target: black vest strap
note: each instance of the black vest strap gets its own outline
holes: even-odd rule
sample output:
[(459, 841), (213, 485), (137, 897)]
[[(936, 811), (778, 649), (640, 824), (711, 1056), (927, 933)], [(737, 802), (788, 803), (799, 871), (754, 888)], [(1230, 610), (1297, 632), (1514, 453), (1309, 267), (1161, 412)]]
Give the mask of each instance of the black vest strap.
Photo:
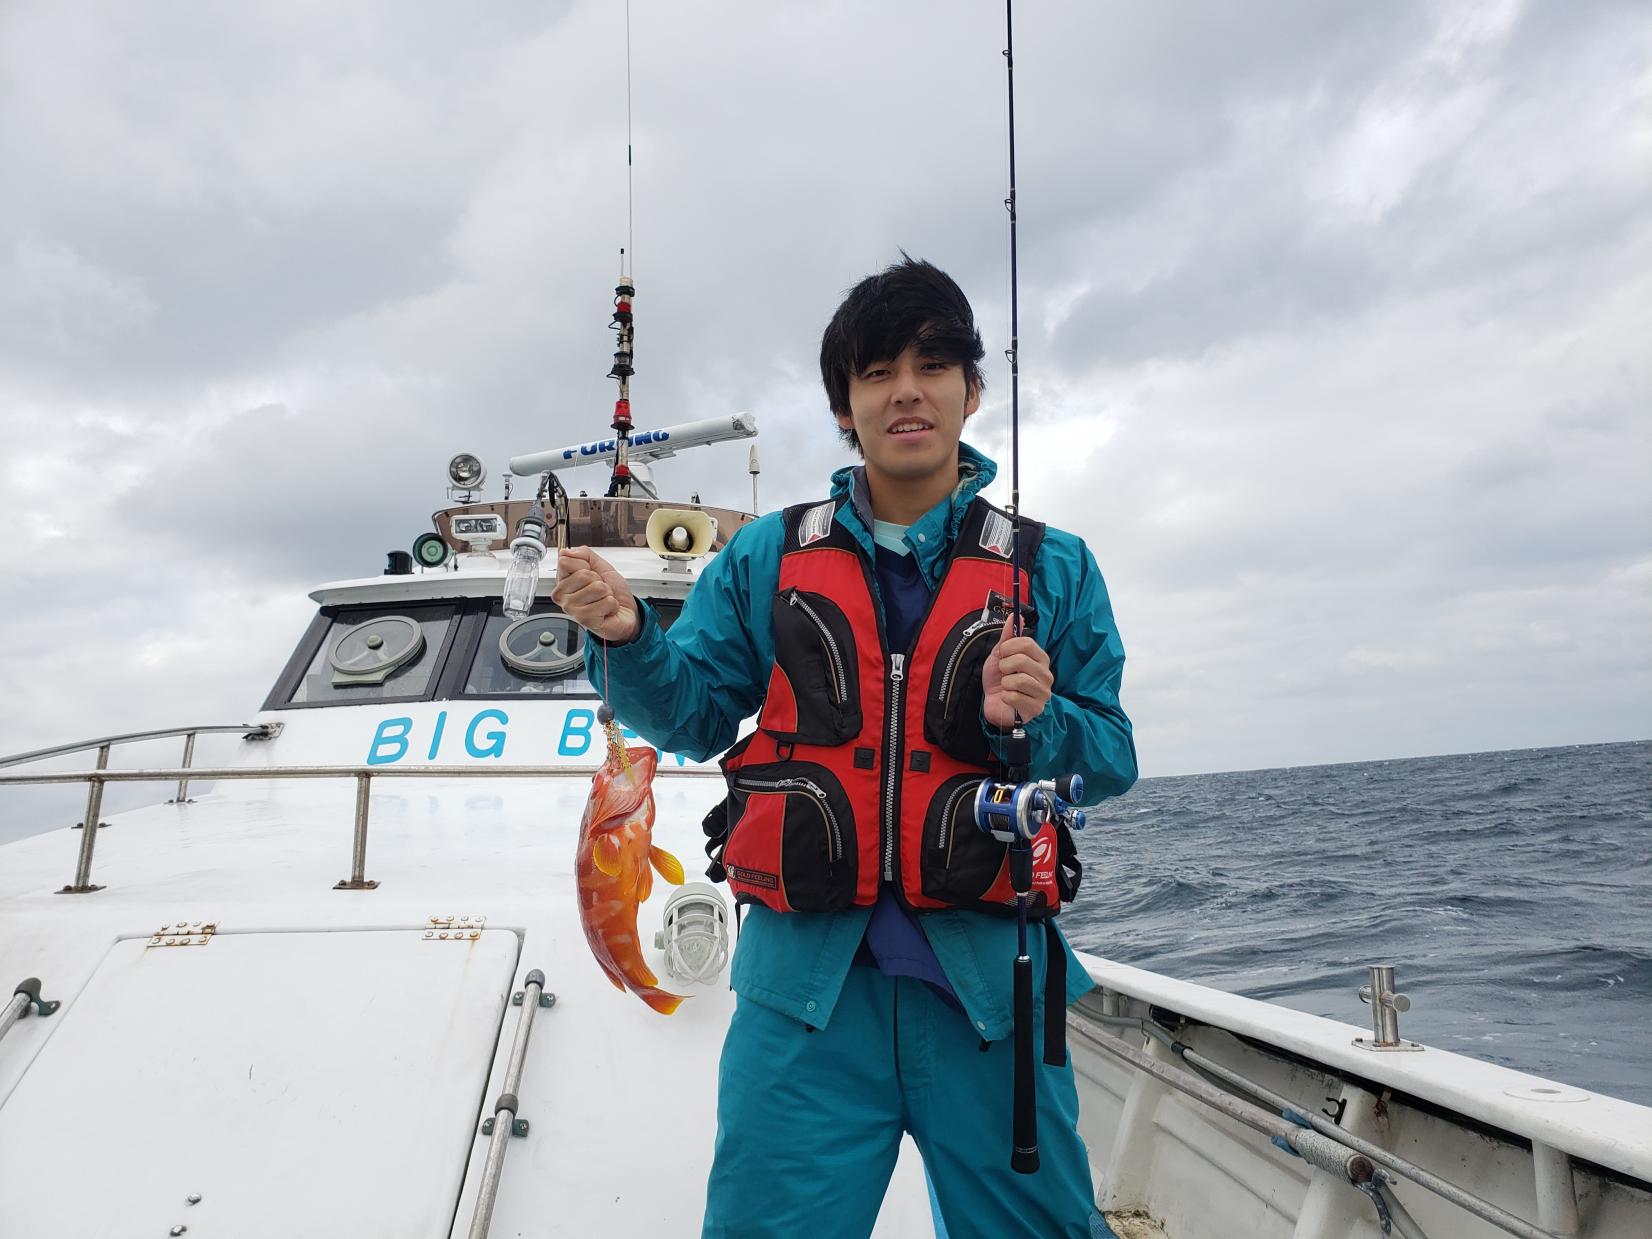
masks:
[(1044, 1043), (1043, 1060), (1048, 1066), (1063, 1067), (1067, 1060), (1066, 1033), (1066, 987), (1067, 959), (1065, 950), (1053, 920), (1046, 920), (1046, 982), (1044, 1000)]

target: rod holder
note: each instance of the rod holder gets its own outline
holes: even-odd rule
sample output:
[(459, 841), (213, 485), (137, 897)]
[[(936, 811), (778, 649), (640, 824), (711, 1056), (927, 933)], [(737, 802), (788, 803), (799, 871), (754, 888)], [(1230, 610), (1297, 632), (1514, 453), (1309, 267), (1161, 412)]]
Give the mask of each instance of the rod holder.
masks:
[(1423, 1048), (1417, 1043), (1403, 1040), (1399, 1034), (1398, 1015), (1409, 1010), (1411, 1005), (1408, 996), (1395, 990), (1395, 967), (1391, 965), (1370, 965), (1368, 969), (1370, 980), (1358, 990), (1359, 999), (1372, 1007), (1373, 1035), (1371, 1039), (1355, 1037), (1353, 1043), (1360, 1048), (1382, 1051), (1416, 1051)]

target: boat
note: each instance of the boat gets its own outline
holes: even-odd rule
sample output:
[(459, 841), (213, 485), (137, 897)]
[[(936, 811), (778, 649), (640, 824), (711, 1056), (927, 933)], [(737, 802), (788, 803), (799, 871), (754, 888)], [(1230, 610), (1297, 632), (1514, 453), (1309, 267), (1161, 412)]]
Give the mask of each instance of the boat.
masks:
[[(0, 847), (0, 1204), (0, 1234), (24, 1236), (673, 1236), (698, 1234), (713, 1144), (718, 1054), (733, 1002), (725, 968), (733, 917), (723, 894), (700, 882), (672, 901), (663, 885), (640, 910), (645, 953), (665, 986), (690, 997), (667, 1018), (613, 987), (588, 953), (576, 909), (574, 859), (578, 822), (603, 741), (578, 629), (548, 599), (559, 550), (546, 546), (522, 618), (502, 606), (523, 522), (539, 513), (564, 544), (596, 546), (669, 624), (704, 566), (754, 513), (658, 499), (647, 465), (698, 443), (752, 437), (756, 420), (743, 414), (622, 438), (647, 492), (578, 497), (545, 480), (578, 463), (614, 464), (621, 443), (600, 439), (514, 462), (542, 480), (537, 498), (483, 498), (481, 462), (463, 453), (451, 464), (449, 498), (410, 552), (391, 553), (386, 571), (315, 588), (316, 613), (261, 706), (241, 721), (83, 740), (0, 759), (0, 784), (74, 783), (88, 792), (83, 822)], [(1410, 1042), (1398, 1030), (1407, 1001), (1388, 965), (1362, 978), (1374, 1025), (1362, 1029), (1084, 954), (1094, 989), (1069, 1011), (1069, 1036), (1099, 1203), (1120, 1239), (1355, 1239), (1388, 1234), (1448, 1239), (1509, 1234), (1624, 1239), (1652, 1234), (1652, 1109)], [(690, 862), (702, 849), (701, 817), (720, 797), (717, 766), (661, 753), (654, 842)], [(915, 1148), (905, 1141), (874, 1234), (944, 1236)], [(166, 802), (104, 816), (103, 789), (127, 781), (160, 786)], [(116, 756), (160, 743), (182, 754), (133, 766)], [(223, 749), (209, 762), (194, 761), (197, 741)], [(82, 753), (74, 771), (41, 764)]]
[[(613, 985), (591, 954), (580, 919), (575, 860), (582, 810), (606, 745), (598, 697), (584, 673), (584, 634), (549, 598), (562, 549), (597, 549), (669, 627), (704, 568), (758, 510), (754, 448), (752, 511), (661, 499), (653, 468), (683, 450), (756, 437), (749, 413), (635, 432), (629, 406), (633, 282), (624, 266), (615, 294), (614, 435), (513, 458), (502, 496), (485, 497), (486, 468), (471, 452), (449, 460), (446, 499), (409, 549), (390, 552), (384, 571), (316, 587), (316, 611), (259, 708), (231, 723), (194, 719), (164, 730), (81, 739), (0, 758), (0, 787), (61, 783), (86, 789), (81, 822), (0, 846), (0, 1236), (405, 1239), (579, 1236), (648, 1239), (699, 1234), (713, 1147), (718, 1059), (734, 1001), (726, 980), (739, 918), (712, 884), (659, 885), (638, 911), (642, 952), (664, 986), (688, 997), (665, 1016)], [(1652, 1109), (1406, 1040), (1395, 965), (1378, 962), (1348, 985), (1372, 1010), (1365, 1029), (1080, 953), (1093, 987), (1068, 1012), (1068, 1038), (1105, 1239), (1481, 1239), (1643, 1239), (1652, 1234)], [(654, 844), (690, 862), (703, 850), (702, 818), (723, 797), (717, 764), (659, 753)], [(915, 1146), (905, 1139), (874, 1230), (883, 1239), (948, 1236)], [(104, 789), (127, 782), (162, 787), (165, 801), (105, 815)], [(581, 466), (608, 470), (607, 493), (571, 495), (561, 475)], [(539, 480), (531, 499), (511, 495), (517, 477)]]

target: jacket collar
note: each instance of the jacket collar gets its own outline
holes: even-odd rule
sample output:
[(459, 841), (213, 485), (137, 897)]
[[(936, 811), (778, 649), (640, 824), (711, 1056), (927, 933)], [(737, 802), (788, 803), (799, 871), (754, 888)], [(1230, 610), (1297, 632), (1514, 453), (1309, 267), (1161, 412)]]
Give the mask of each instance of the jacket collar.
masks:
[[(997, 466), (994, 461), (968, 444), (959, 442), (959, 482), (950, 495), (925, 514), (909, 528), (906, 539), (926, 578), (932, 583), (938, 578), (965, 514), (976, 495), (995, 479)], [(875, 557), (871, 503), (864, 465), (840, 468), (832, 476), (832, 498), (849, 500), (838, 507), (837, 519), (853, 536), (869, 558)]]

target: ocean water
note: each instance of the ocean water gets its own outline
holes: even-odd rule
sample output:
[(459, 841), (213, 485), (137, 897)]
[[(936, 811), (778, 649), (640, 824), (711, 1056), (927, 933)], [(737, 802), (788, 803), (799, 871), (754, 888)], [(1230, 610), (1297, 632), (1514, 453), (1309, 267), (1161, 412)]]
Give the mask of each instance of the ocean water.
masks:
[(1413, 1008), (1399, 1019), (1402, 1037), (1644, 1104), (1652, 1104), (1652, 741), (1151, 779), (1094, 812), (1079, 844), (1086, 865), (1082, 895), (1062, 920), (1075, 945), (1110, 959), (1370, 1028), (1369, 1009), (1356, 998), (1368, 964), (1392, 963)]

